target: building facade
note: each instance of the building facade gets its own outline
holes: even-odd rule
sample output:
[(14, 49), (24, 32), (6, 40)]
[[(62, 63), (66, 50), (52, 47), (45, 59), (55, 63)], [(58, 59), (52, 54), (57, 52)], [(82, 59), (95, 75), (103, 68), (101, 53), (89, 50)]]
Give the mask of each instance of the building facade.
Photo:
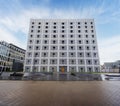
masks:
[(118, 60), (114, 62), (105, 62), (102, 69), (102, 72), (120, 72), (120, 60)]
[(98, 50), (96, 34), (95, 28), (95, 24), (93, 19), (31, 19), (30, 24), (28, 40), (27, 45), (27, 49), (25, 59), (25, 64), (24, 71), (27, 72), (99, 72), (100, 70), (100, 66)]
[(0, 72), (6, 70), (6, 71), (10, 70), (10, 64), (11, 64), (9, 60), (9, 44), (7, 42), (1, 41), (0, 44)]
[[(6, 41), (1, 41), (0, 44), (0, 71), (11, 71), (9, 70), (14, 71), (23, 71), (23, 66), (25, 55), (25, 50), (21, 48), (10, 43), (4, 42)], [(19, 66), (21, 67), (18, 67)]]

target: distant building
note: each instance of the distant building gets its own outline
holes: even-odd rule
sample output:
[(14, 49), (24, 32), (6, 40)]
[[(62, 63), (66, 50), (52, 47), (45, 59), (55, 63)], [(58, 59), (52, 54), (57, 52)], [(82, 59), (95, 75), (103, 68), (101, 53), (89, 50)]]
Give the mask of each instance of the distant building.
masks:
[(119, 72), (120, 64), (120, 60), (113, 62), (106, 62), (104, 63), (102, 71), (105, 72)]
[(97, 40), (95, 28), (95, 24), (93, 19), (31, 19), (30, 24), (28, 40), (27, 46), (27, 50), (25, 60), (25, 72), (99, 72), (100, 70), (99, 54), (98, 51)]
[(25, 54), (25, 50), (21, 48), (10, 43), (4, 42), (6, 41), (1, 41), (0, 44), (0, 71), (23, 71), (23, 66)]

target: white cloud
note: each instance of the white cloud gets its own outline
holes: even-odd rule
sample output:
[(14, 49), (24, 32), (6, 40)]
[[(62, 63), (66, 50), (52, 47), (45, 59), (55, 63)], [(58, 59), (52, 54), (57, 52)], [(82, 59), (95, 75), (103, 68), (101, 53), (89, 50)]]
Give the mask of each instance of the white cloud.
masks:
[[(17, 0), (16, 5), (20, 7), (21, 11), (19, 11), (19, 13), (12, 14), (8, 16), (7, 15), (3, 17), (0, 18), (0, 25), (9, 30), (15, 32), (21, 31), (27, 35), (29, 26), (29, 22), (30, 18), (86, 18), (90, 17), (88, 18), (93, 18), (98, 16), (104, 12), (104, 8), (100, 6), (101, 7), (94, 8), (96, 7), (91, 7), (87, 8), (79, 9), (72, 8), (67, 10), (68, 9), (52, 9), (48, 7), (41, 7), (25, 9), (21, 7), (21, 5), (19, 3), (20, 0)], [(50, 0), (42, 0), (45, 2), (50, 2)]]
[(9, 42), (15, 44), (20, 45), (19, 40), (12, 34), (5, 29), (0, 27), (0, 40), (5, 40), (3, 41)]
[(99, 40), (98, 45), (99, 43), (99, 48), (100, 56), (101, 64), (103, 64), (105, 62), (110, 62), (118, 60), (120, 60), (120, 48), (119, 50), (120, 46), (120, 35), (118, 36), (114, 36), (107, 39), (105, 39)]
[(41, 8), (37, 9), (25, 10), (21, 10), (21, 13), (16, 15), (16, 14), (10, 16), (6, 16), (6, 17), (0, 19), (0, 23), (2, 27), (3, 26), (9, 30), (15, 32), (21, 31), (26, 34), (28, 33), (29, 24), (30, 18), (43, 18), (51, 16), (50, 15), (49, 9), (43, 8), (39, 9)]
[[(104, 6), (103, 5), (99, 7), (91, 7), (87, 8), (79, 9), (72, 8), (68, 10), (62, 9), (55, 9), (53, 10), (49, 8), (43, 8), (43, 7), (27, 9), (21, 9), (20, 13), (16, 14), (12, 14), (11, 16), (7, 16), (3, 18), (3, 16), (0, 20), (0, 31), (1, 35), (0, 36), (0, 40), (4, 40), (10, 42), (11, 42), (19, 46), (21, 45), (21, 47), (26, 48), (25, 42), (21, 43), (22, 41), (22, 40), (17, 38), (17, 35), (14, 35), (14, 32), (18, 32), (20, 31), (24, 33), (25, 34), (20, 36), (23, 36), (28, 34), (28, 31), (30, 18), (95, 18), (100, 22), (109, 22), (110, 18), (109, 20), (103, 20), (100, 16), (108, 10), (105, 10)], [(112, 38), (107, 39), (99, 40), (99, 47), (101, 63), (105, 62), (106, 61), (114, 61), (120, 58), (120, 48), (119, 50), (120, 44), (120, 38), (119, 36), (115, 36)], [(47, 2), (49, 2), (49, 0), (44, 0)], [(27, 42), (27, 39), (26, 40)]]

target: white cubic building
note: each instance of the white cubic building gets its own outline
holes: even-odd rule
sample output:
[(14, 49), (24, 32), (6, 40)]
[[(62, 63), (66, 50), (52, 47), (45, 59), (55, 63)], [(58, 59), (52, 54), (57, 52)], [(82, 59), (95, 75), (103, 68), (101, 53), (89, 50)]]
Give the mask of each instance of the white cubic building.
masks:
[(100, 66), (98, 50), (96, 34), (95, 27), (94, 19), (31, 19), (30, 23), (29, 34), (28, 38), (26, 55), (25, 60), (25, 64), (24, 71), (27, 72), (99, 72), (100, 70)]

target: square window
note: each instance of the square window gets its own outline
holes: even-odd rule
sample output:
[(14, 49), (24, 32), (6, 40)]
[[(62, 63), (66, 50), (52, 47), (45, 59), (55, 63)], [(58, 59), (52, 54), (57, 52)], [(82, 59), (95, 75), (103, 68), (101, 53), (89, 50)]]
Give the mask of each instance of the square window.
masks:
[(41, 37), (39, 36), (41, 35), (37, 35), (37, 38)]
[(62, 50), (63, 49), (66, 47), (62, 46)]
[(82, 30), (78, 30), (79, 34), (81, 31)]
[(46, 25), (48, 25), (48, 22), (46, 22)]
[(45, 35), (45, 39), (46, 38), (49, 36)]
[(63, 29), (66, 27), (62, 26), (62, 30)]
[(74, 26), (70, 26), (71, 30), (73, 27)]
[(52, 23), (55, 25), (56, 25), (56, 22)]
[(36, 43), (39, 44), (41, 42), (38, 40), (36, 40)]
[(66, 43), (64, 42), (66, 41), (62, 40), (62, 44)]
[(86, 38), (88, 38), (88, 35), (86, 35)]
[(85, 48), (88, 50), (90, 50), (90, 47), (88, 46)]
[(94, 31), (95, 30), (91, 30), (92, 34)]
[(46, 29), (48, 29), (48, 26), (45, 26)]
[(56, 33), (56, 30), (53, 30), (53, 33)]
[(70, 30), (71, 33), (73, 33), (73, 30)]
[(71, 46), (72, 51), (73, 50), (73, 46)]
[(88, 42), (90, 41), (86, 40), (86, 44), (90, 43)]
[(93, 45), (95, 42), (95, 40), (92, 40)]
[(52, 27), (55, 29), (56, 29), (56, 26)]
[(79, 38), (81, 38), (81, 35), (78, 35)]
[(56, 38), (56, 35), (53, 35), (53, 38)]
[(44, 43), (47, 44), (47, 40), (45, 40)]
[(44, 49), (48, 48), (46, 47), (45, 45)]
[(53, 40), (53, 44), (57, 43), (55, 42), (57, 41)]
[(44, 56), (46, 56), (46, 53), (44, 53)]
[(97, 57), (97, 53), (93, 53), (93, 56), (96, 57)]
[(71, 40), (71, 44), (73, 44), (73, 40)]
[(66, 36), (62, 35), (62, 39), (63, 38)]
[(34, 35), (30, 35), (31, 39), (33, 36)]
[(39, 56), (39, 53), (35, 53), (34, 56), (37, 57)]
[(41, 47), (37, 46), (36, 45), (35, 50), (39, 50), (40, 48)]
[(83, 41), (79, 40), (79, 44), (83, 43), (81, 42)]
[(96, 50), (96, 48), (97, 47), (93, 46), (93, 50)]
[(92, 35), (92, 38), (94, 38), (94, 35)]
[(70, 35), (71, 38), (73, 38), (73, 35)]

